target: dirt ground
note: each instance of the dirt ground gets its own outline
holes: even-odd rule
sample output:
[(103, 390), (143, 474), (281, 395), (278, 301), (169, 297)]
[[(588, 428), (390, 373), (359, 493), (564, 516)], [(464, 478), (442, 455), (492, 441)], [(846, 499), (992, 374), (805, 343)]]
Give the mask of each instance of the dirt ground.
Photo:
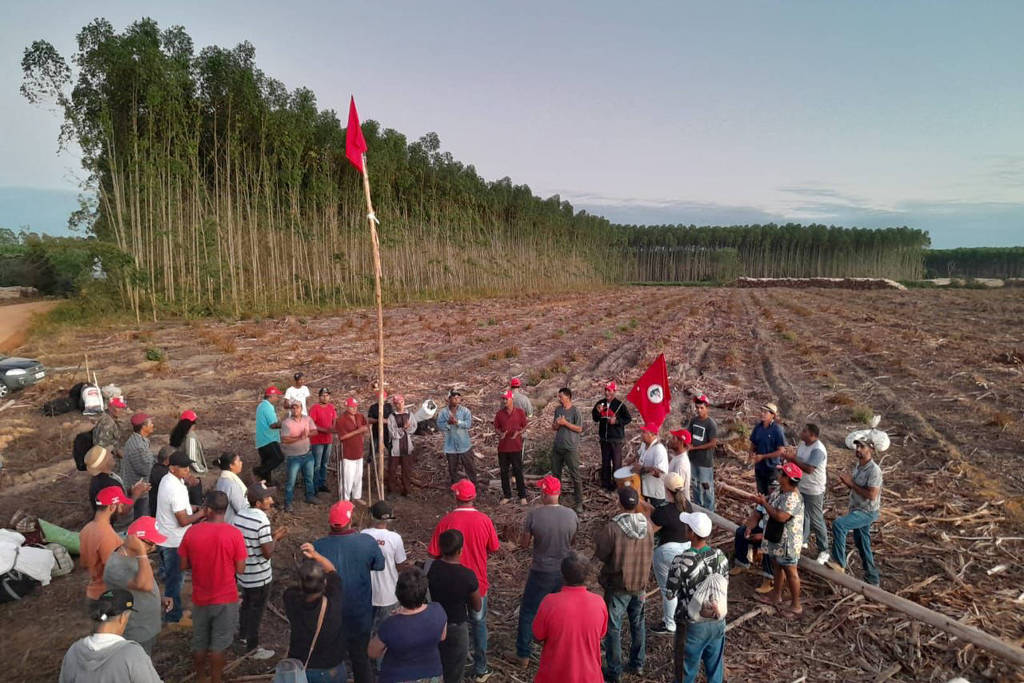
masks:
[(34, 301), (26, 303), (6, 303), (0, 304), (0, 353), (7, 353), (23, 344), (26, 340), (26, 331), (33, 316), (44, 313), (54, 307), (58, 303), (54, 301)]
[[(806, 420), (818, 423), (829, 452), (829, 486), (853, 462), (842, 438), (876, 412), (894, 444), (879, 460), (885, 475), (882, 516), (872, 537), (884, 589), (1019, 644), (1024, 640), (1024, 386), (1024, 290), (885, 291), (700, 289), (636, 287), (526, 301), (507, 299), (409, 306), (386, 310), (387, 375), (392, 389), (416, 404), (458, 385), (475, 417), (474, 443), (496, 480), (495, 440), (487, 428), (509, 375), (520, 375), (539, 411), (526, 453), (543, 470), (555, 393), (560, 386), (572, 386), (586, 415), (609, 377), (628, 388), (660, 351), (668, 358), (673, 397), (672, 429), (684, 421), (689, 391), (703, 390), (717, 403), (734, 402), (730, 410), (712, 409), (721, 430), (734, 437), (715, 464), (718, 479), (753, 490), (753, 472), (737, 454), (760, 402), (775, 399), (791, 439)], [(52, 371), (45, 383), (14, 396), (18, 402), (0, 414), (0, 451), (5, 459), (0, 497), (0, 520), (21, 508), (74, 530), (87, 521), (87, 475), (75, 471), (69, 455), (72, 437), (88, 421), (77, 414), (43, 418), (37, 407), (71, 385), (85, 351), (102, 384), (114, 382), (125, 390), (130, 407), (156, 416), (154, 449), (163, 444), (181, 409), (195, 408), (208, 455), (231, 449), (244, 455), (247, 470), (257, 461), (251, 438), (258, 393), (271, 382), (283, 387), (294, 370), (303, 369), (311, 387), (330, 386), (336, 402), (351, 393), (365, 403), (375, 371), (375, 320), (372, 310), (359, 310), (332, 316), (261, 321), (148, 324), (139, 329), (84, 330), (31, 340), (18, 354), (40, 357)], [(959, 674), (971, 680), (1019, 680), (1020, 673), (986, 652), (811, 576), (804, 578), (805, 614), (800, 620), (759, 612), (727, 633), (726, 666), (729, 680), (814, 681), (856, 680), (942, 681)], [(79, 606), (86, 578), (80, 569), (19, 603), (0, 606), (6, 680), (54, 680), (65, 648), (90, 628)], [(531, 555), (507, 541), (491, 561), (490, 654), (497, 681), (531, 680), (511, 664), (517, 607)], [(396, 504), (399, 530), (413, 559), (425, 559), (430, 530), (450, 506), (439, 436), (417, 437), (421, 486)], [(274, 607), (293, 576), (298, 544), (326, 534), (326, 508), (297, 504), (295, 514), (275, 513), (273, 523), (290, 529), (275, 559)], [(589, 555), (593, 533), (615, 509), (594, 484), (599, 457), (595, 428), (583, 432), (587, 508), (577, 546)], [(164, 631), (154, 653), (156, 667), (169, 682), (188, 677), (188, 633)], [(670, 681), (671, 639), (649, 634), (644, 681)], [(522, 507), (497, 505), (499, 493), (493, 486), (479, 500), (506, 542), (524, 515)], [(758, 577), (744, 575), (731, 579), (729, 617), (732, 621), (758, 608), (752, 593)], [(264, 645), (283, 654), (287, 648), (287, 624), (271, 610), (264, 619)], [(826, 497), (826, 519), (846, 513), (846, 495), (833, 487)], [(745, 504), (722, 495), (717, 512), (738, 522), (745, 514)], [(274, 665), (242, 661), (232, 676), (263, 674)], [(647, 599), (647, 625), (660, 621), (660, 599)], [(731, 535), (716, 530), (714, 544), (731, 554)], [(146, 350), (163, 349), (166, 361), (146, 361)], [(850, 571), (861, 575), (855, 552)]]

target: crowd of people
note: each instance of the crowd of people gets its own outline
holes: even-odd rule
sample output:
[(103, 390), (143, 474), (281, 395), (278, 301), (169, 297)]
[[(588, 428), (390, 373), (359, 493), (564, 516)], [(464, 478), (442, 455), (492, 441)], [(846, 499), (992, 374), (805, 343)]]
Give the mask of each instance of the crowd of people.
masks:
[[(122, 439), (121, 415), (129, 410), (123, 398), (113, 399), (94, 429), (94, 445), (86, 456), (93, 519), (80, 531), (81, 563), (89, 572), (86, 601), (96, 632), (74, 643), (64, 658), (61, 681), (159, 681), (150, 658), (162, 628), (190, 629), (195, 674), (202, 680), (221, 681), (228, 652), (268, 661), (277, 654), (261, 645), (260, 630), (274, 580), (275, 547), (287, 533), (273, 527), (270, 517), (293, 512), (299, 472), (306, 504), (324, 509), (324, 536), (301, 544), (296, 582), (283, 592), (283, 612), (290, 625), (287, 654), (277, 671), (303, 671), (307, 681), (482, 681), (494, 675), (488, 659), (488, 559), (503, 548), (491, 517), (478, 506), (481, 481), (474, 454), (472, 413), (455, 389), (434, 418), (441, 435), (454, 506), (433, 528), (425, 556), (414, 561), (394, 525), (396, 508), (416, 484), (416, 417), (400, 394), (387, 397), (382, 416), (375, 400), (364, 417), (354, 396), (346, 398), (340, 415), (325, 387), (314, 396), (298, 372), (285, 392), (268, 386), (256, 410), (254, 437), (259, 460), (251, 477), (244, 476), (245, 460), (237, 451), (224, 453), (214, 461), (221, 475), (205, 493), (198, 474), (207, 468), (194, 410), (184, 410), (171, 434), (171, 445), (152, 453), (153, 417), (139, 411), (130, 416), (131, 431)], [(878, 516), (882, 475), (871, 435), (855, 439), (856, 465), (838, 481), (849, 490), (849, 512), (833, 520), (831, 542), (824, 517), (828, 455), (816, 424), (803, 425), (797, 446), (787, 445), (775, 403), (765, 403), (749, 438), (749, 460), (754, 473), (750, 515), (735, 532), (732, 561), (710, 544), (715, 506), (714, 460), (719, 439), (709, 397), (700, 393), (684, 411), (683, 423), (662, 441), (662, 424), (642, 421), (638, 454), (626, 455), (627, 429), (634, 417), (611, 381), (591, 412), (600, 445), (599, 496), (616, 501), (616, 512), (597, 522), (591, 547), (578, 542), (584, 499), (579, 450), (585, 425), (570, 388), (560, 388), (552, 420), (538, 429), (552, 431), (551, 471), (528, 486), (523, 466), (524, 442), (537, 419), (518, 379), (512, 378), (493, 420), (503, 505), (525, 505), (525, 519), (513, 545), (531, 549), (532, 561), (523, 581), (511, 662), (525, 670), (540, 649), (536, 681), (617, 681), (625, 675), (643, 676), (647, 662), (647, 634), (673, 637), (675, 681), (694, 681), (702, 667), (709, 683), (723, 680), (729, 577), (748, 571), (764, 574), (756, 598), (794, 619), (801, 615), (799, 561), (813, 536), (818, 562), (845, 572), (847, 534), (852, 531), (867, 582), (879, 584), (869, 531)], [(359, 531), (352, 523), (361, 498), (367, 447), (386, 460), (388, 498), (369, 507), (370, 525)], [(660, 620), (648, 630), (646, 604), (652, 576), (660, 598)], [(182, 591), (184, 573), (191, 576), (191, 608), (186, 611)], [(336, 447), (338, 479), (335, 492), (327, 473)], [(596, 566), (600, 595), (586, 588), (591, 569)], [(571, 487), (571, 505), (562, 505), (563, 483)], [(629, 652), (623, 653), (621, 632), (628, 623)], [(276, 501), (276, 477), (283, 478), (283, 497)], [(383, 443), (378, 442), (376, 424), (385, 423)]]

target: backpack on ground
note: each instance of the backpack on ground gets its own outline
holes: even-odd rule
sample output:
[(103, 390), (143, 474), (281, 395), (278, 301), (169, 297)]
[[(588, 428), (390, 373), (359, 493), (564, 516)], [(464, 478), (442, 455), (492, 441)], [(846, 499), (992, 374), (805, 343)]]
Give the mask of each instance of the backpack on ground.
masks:
[(50, 575), (54, 577), (62, 576), (70, 574), (74, 569), (75, 564), (67, 548), (57, 543), (47, 543), (44, 547), (52, 553), (56, 561)]
[(25, 574), (13, 568), (0, 576), (0, 603), (12, 602), (19, 600), (33, 592), (40, 585), (40, 582)]
[(86, 471), (85, 457), (87, 453), (94, 445), (92, 429), (78, 433), (73, 442), (72, 455), (78, 471)]
[(55, 399), (45, 402), (40, 410), (44, 416), (51, 417), (73, 411), (75, 408), (74, 402), (68, 397), (62, 396)]

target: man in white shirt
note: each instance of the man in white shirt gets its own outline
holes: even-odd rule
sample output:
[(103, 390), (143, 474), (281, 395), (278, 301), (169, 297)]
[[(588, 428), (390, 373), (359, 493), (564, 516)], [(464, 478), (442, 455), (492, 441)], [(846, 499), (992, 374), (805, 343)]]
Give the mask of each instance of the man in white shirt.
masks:
[(404, 564), (407, 558), (402, 537), (387, 527), (395, 518), (392, 506), (387, 501), (378, 501), (370, 509), (373, 520), (373, 526), (362, 531), (376, 540), (385, 559), (385, 568), (378, 571), (371, 571), (372, 601), (374, 609), (373, 632), (375, 633), (380, 623), (394, 611), (398, 602), (395, 592), (400, 565)]
[(156, 522), (157, 530), (166, 537), (165, 543), (160, 544), (160, 552), (162, 563), (162, 573), (165, 584), (165, 598), (172, 598), (173, 606), (164, 616), (164, 622), (175, 623), (181, 622), (183, 616), (181, 594), (183, 576), (181, 570), (178, 549), (186, 531), (192, 523), (199, 521), (205, 517), (205, 509), (200, 509), (194, 513), (189, 501), (188, 488), (184, 481), (189, 475), (191, 461), (185, 451), (177, 450), (170, 457), (168, 463), (168, 474), (161, 478), (157, 497)]
[(301, 414), (308, 417), (308, 400), (311, 395), (309, 387), (302, 382), (303, 376), (303, 372), (296, 372), (293, 376), (293, 384), (286, 389), (285, 394), (285, 399), (289, 402), (298, 402), (302, 408)]
[(685, 486), (683, 494), (687, 501), (691, 499), (691, 465), (687, 450), (692, 438), (690, 433), (686, 428), (670, 431), (672, 437), (668, 442), (669, 463), (667, 473), (674, 473), (679, 475), (683, 481)]
[(662, 477), (668, 470), (669, 466), (667, 452), (664, 445), (658, 439), (659, 426), (652, 422), (648, 422), (642, 428), (641, 437), (642, 441), (637, 461), (632, 468), (634, 472), (642, 475), (642, 483), (641, 492), (650, 504), (657, 507), (665, 504), (665, 489)]
[(823, 514), (823, 502), (826, 485), (827, 451), (824, 445), (819, 439), (819, 426), (808, 422), (800, 433), (801, 442), (795, 449), (787, 448), (781, 457), (796, 463), (804, 473), (797, 488), (804, 502), (803, 533), (803, 546), (807, 548), (812, 531), (818, 548), (818, 561), (823, 564), (829, 557), (829, 542)]

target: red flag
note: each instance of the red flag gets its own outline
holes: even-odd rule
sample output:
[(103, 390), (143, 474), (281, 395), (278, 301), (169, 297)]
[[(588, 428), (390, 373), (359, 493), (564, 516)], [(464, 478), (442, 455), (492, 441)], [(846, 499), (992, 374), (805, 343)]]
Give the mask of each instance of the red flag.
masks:
[(670, 411), (670, 404), (671, 396), (664, 354), (660, 354), (632, 388), (626, 398), (637, 407), (645, 423), (652, 422), (660, 428)]
[(350, 107), (347, 130), (346, 131), (346, 156), (360, 173), (365, 173), (363, 161), (363, 156), (368, 148), (361, 129), (360, 123), (353, 96), (350, 102)]

